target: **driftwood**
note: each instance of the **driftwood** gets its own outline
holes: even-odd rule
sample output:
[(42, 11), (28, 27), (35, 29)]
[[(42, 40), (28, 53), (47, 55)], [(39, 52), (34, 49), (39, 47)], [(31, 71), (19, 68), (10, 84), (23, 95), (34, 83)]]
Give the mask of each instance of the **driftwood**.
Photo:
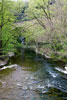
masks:
[(0, 69), (0, 71), (8, 68), (10, 69), (11, 68), (18, 67), (18, 65), (16, 64), (13, 65), (5, 66)]
[(65, 69), (67, 70), (67, 65), (66, 63)]

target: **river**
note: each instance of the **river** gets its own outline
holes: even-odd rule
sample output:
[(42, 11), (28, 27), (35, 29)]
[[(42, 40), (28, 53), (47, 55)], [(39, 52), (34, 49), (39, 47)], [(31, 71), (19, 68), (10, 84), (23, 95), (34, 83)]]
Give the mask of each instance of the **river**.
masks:
[(33, 51), (27, 50), (23, 51), (22, 49), (22, 54), (20, 56), (16, 56), (11, 60), (11, 64), (18, 64), (18, 66), (17, 67), (2, 69), (4, 70), (0, 70), (0, 100), (67, 100), (67, 70), (66, 72), (62, 64), (53, 63), (52, 61), (50, 62), (44, 58), (39, 55), (35, 54)]

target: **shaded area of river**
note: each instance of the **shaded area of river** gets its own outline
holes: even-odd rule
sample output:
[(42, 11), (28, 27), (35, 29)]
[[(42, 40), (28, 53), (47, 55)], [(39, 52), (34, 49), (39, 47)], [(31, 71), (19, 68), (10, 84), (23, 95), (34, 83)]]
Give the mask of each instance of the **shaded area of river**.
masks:
[(46, 59), (44, 59), (40, 56), (35, 54), (34, 52), (26, 50), (25, 53), (22, 49), (22, 54), (21, 56), (17, 56), (13, 59), (11, 61), (12, 64), (17, 64), (20, 66), (9, 69), (5, 69), (1, 71), (0, 72), (0, 100), (67, 100), (67, 74), (61, 72), (55, 69), (58, 67), (60, 68), (60, 66), (55, 65), (57, 64), (52, 63), (48, 63)]

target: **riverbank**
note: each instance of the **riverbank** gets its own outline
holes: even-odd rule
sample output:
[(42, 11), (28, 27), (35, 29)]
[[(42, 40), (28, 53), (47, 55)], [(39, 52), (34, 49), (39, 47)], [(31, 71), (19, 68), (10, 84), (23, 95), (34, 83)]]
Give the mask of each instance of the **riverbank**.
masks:
[(64, 64), (65, 66), (67, 63), (67, 56), (65, 55), (61, 55), (61, 53), (51, 51), (48, 47), (48, 49), (46, 48), (47, 49), (39, 48), (35, 47), (37, 46), (24, 46), (24, 49), (29, 49), (34, 51), (35, 53), (40, 55), (48, 60), (56, 62), (60, 62)]
[(42, 55), (43, 56), (48, 59), (52, 59), (54, 61), (61, 61), (67, 63), (67, 55), (64, 54), (59, 52), (54, 52), (49, 49), (50, 48), (46, 49), (41, 48), (37, 50), (37, 47), (35, 51), (35, 52)]
[(10, 58), (14, 56), (14, 53), (12, 52), (7, 52), (9, 53), (5, 55), (1, 55), (0, 58), (0, 67), (2, 67), (8, 64), (10, 59)]

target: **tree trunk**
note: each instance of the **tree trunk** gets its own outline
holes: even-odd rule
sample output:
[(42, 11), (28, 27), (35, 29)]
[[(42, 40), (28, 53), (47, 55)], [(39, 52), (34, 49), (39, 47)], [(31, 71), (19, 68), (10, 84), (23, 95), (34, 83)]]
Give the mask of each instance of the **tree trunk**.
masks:
[(2, 40), (0, 40), (0, 55), (2, 55)]

